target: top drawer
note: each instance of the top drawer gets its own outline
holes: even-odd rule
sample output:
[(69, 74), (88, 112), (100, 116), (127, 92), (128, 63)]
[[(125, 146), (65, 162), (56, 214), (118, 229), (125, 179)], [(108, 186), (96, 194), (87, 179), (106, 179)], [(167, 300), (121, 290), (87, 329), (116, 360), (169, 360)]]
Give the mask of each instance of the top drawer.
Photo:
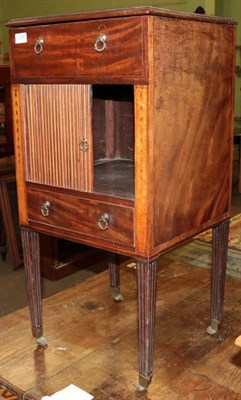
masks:
[(127, 82), (125, 83), (144, 82), (148, 79), (145, 60), (147, 58), (145, 41), (147, 37), (145, 33), (147, 20), (144, 16), (127, 18), (114, 18), (91, 21), (84, 21), (32, 26), (24, 28), (17, 28), (11, 29), (12, 66), (13, 82), (17, 83), (34, 82), (58, 82), (67, 83), (72, 81), (90, 83)]

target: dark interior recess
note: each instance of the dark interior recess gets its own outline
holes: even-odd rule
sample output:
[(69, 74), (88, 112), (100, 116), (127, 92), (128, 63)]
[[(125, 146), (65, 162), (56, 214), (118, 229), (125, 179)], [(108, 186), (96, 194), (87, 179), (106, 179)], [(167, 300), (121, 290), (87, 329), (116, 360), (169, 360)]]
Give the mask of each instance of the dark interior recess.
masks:
[(94, 146), (94, 191), (119, 197), (134, 198), (134, 89), (132, 85), (93, 85), (92, 93), (93, 103), (93, 124)]

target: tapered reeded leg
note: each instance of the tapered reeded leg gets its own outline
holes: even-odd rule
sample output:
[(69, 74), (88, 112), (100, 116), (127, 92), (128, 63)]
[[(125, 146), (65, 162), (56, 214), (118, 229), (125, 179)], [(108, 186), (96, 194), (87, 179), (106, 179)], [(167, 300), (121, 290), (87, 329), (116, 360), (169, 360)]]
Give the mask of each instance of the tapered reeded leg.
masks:
[(113, 253), (109, 253), (109, 258), (108, 263), (109, 267), (110, 279), (110, 283), (111, 293), (113, 297), (116, 301), (121, 301), (123, 298), (120, 292), (120, 255), (118, 254)]
[(156, 292), (156, 260), (151, 262), (145, 261), (137, 261), (138, 296), (138, 306), (139, 328), (139, 381), (136, 386), (137, 391), (142, 391), (146, 390), (152, 379), (153, 365), (154, 339), (155, 314)]
[(37, 344), (44, 346), (48, 343), (43, 336), (42, 311), (41, 292), (40, 258), (39, 241), (39, 234), (28, 229), (21, 228), (21, 232), (23, 251), (25, 270), (26, 281), (28, 298), (32, 328), (32, 332), (33, 336), (37, 338)]
[(211, 291), (211, 325), (207, 329), (208, 334), (214, 334), (218, 331), (218, 327), (220, 322), (223, 315), (224, 292), (225, 288), (226, 267), (227, 259), (228, 246), (229, 228), (229, 220), (223, 222), (217, 226), (213, 228), (212, 251), (213, 252), (212, 259)]

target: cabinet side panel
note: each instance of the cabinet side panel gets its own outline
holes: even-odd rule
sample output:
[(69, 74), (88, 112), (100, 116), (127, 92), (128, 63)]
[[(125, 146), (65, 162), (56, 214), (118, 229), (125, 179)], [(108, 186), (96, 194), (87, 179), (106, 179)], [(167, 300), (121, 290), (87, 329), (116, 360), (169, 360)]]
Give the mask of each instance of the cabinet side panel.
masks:
[(14, 135), (15, 157), (16, 178), (17, 182), (18, 207), (19, 209), (19, 218), (20, 224), (27, 224), (28, 217), (27, 208), (26, 186), (25, 183), (25, 173), (24, 164), (25, 156), (23, 140), (23, 133), (24, 129), (23, 125), (24, 103), (24, 93), (20, 85), (12, 85), (11, 89), (12, 93), (13, 117)]
[(146, 21), (145, 32), (145, 46), (148, 50), (149, 76), (150, 84), (146, 85), (135, 85), (134, 90), (134, 116), (135, 138), (135, 147), (134, 151), (135, 155), (135, 236), (136, 252), (138, 256), (149, 257), (151, 251), (153, 240), (153, 221), (154, 217), (153, 212), (153, 179), (155, 172), (155, 168), (153, 156), (153, 104), (153, 70), (152, 66), (153, 58), (153, 17), (149, 17)]
[(152, 163), (150, 159), (150, 120), (148, 110), (150, 110), (150, 106), (149, 102), (150, 98), (150, 90), (148, 86), (140, 85), (136, 85), (135, 88), (135, 223), (136, 249), (138, 254), (149, 255), (149, 248), (152, 238), (150, 238), (152, 220), (151, 205), (152, 197), (148, 189), (150, 185), (150, 176), (152, 176), (152, 172), (150, 166)]
[[(85, 191), (91, 191), (93, 184), (93, 163), (92, 140), (91, 112), (90, 99), (90, 85), (33, 85), (25, 86), (26, 96), (26, 118), (25, 145), (27, 158), (26, 169), (26, 177), (27, 181), (66, 188)], [(87, 149), (81, 150), (80, 143), (84, 138), (87, 142)]]
[(166, 21), (155, 17), (154, 54), (154, 147), (155, 151), (154, 160), (155, 171), (154, 188), (155, 192), (154, 201), (155, 224), (154, 233), (154, 246), (160, 246), (168, 248), (168, 241), (174, 244), (181, 235), (183, 240), (198, 232), (213, 221), (224, 219), (229, 215), (231, 192), (231, 184), (233, 125), (233, 98), (234, 42), (235, 31), (233, 26), (187, 21), (170, 20)]

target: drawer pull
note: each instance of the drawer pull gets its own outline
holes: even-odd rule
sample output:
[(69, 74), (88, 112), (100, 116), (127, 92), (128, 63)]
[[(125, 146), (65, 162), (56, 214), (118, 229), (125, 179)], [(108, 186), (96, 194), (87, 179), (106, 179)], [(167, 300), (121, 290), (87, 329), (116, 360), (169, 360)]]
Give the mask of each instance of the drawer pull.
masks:
[(38, 38), (40, 39), (37, 39), (35, 44), (34, 47), (34, 51), (38, 56), (42, 51), (43, 53), (43, 46), (44, 42), (43, 38)]
[(94, 48), (98, 53), (103, 52), (106, 48), (107, 47), (106, 42), (106, 35), (102, 33), (97, 37), (94, 47)]
[(99, 228), (103, 231), (107, 230), (109, 227), (109, 220), (110, 218), (108, 214), (107, 213), (103, 213), (99, 218), (98, 223)]
[(47, 217), (49, 215), (50, 211), (50, 202), (48, 201), (46, 201), (42, 203), (41, 208), (41, 212), (44, 217)]

